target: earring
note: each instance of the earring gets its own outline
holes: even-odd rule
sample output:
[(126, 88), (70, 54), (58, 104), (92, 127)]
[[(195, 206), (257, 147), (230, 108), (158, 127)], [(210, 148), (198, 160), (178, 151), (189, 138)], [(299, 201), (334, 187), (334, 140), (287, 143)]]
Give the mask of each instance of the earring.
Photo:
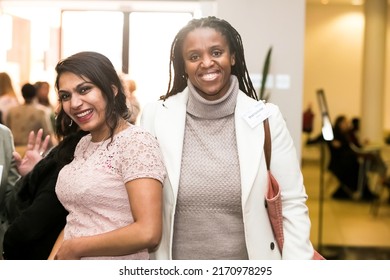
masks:
[(67, 126), (71, 127), (73, 124), (73, 119), (71, 119), (70, 124)]

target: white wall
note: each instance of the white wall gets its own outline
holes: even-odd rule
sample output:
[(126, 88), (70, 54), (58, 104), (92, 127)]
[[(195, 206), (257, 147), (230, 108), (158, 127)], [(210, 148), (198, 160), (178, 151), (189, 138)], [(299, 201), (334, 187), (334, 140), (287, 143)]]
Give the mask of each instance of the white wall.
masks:
[[(234, 0), (217, 0), (218, 5), (217, 16), (225, 19), (231, 23), (237, 30), (241, 34), (244, 46), (247, 65), (250, 73), (261, 73), (266, 54), (271, 45), (273, 48), (271, 59), (270, 73), (274, 79), (274, 87), (269, 89), (271, 95), (270, 102), (277, 104), (280, 108), (285, 118), (296, 147), (298, 156), (300, 157), (301, 151), (302, 111), (303, 81), (304, 43), (305, 21), (305, 0), (242, 0), (238, 1)], [(275, 78), (280, 75), (287, 75), (291, 81), (288, 89), (284, 89), (276, 88)]]
[(323, 88), (325, 92), (332, 123), (339, 114), (344, 114), (348, 117), (360, 116), (361, 112), (361, 87), (364, 23), (363, 6), (339, 5), (328, 6), (320, 5), (308, 5), (306, 19), (305, 61), (304, 106), (307, 106), (311, 102), (315, 116), (314, 135), (320, 132), (321, 128), (321, 120), (316, 93), (317, 89)]
[[(362, 99), (362, 90), (364, 23), (364, 7), (348, 5), (328, 5), (308, 4), (306, 16), (305, 61), (303, 107), (312, 102), (315, 115), (315, 131), (313, 135), (320, 132), (321, 126), (321, 121), (317, 103), (316, 90), (320, 88), (324, 88), (328, 103), (332, 122), (338, 115), (343, 114), (350, 118), (356, 116), (361, 117)], [(390, 86), (389, 79), (386, 79), (385, 84), (384, 120), (384, 130), (390, 132)], [(386, 56), (386, 73), (389, 73), (390, 55)], [(390, 40), (387, 40), (387, 53), (390, 49)], [(387, 32), (390, 32), (390, 22), (388, 21)]]

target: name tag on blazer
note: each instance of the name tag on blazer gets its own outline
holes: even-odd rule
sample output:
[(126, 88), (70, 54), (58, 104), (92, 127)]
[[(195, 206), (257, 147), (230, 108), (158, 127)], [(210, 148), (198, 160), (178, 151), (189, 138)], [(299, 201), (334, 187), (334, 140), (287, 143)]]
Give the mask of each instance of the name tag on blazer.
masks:
[(264, 105), (266, 104), (261, 101), (259, 101), (248, 109), (243, 115), (244, 120), (246, 121), (251, 128), (253, 128), (260, 124), (273, 113), (273, 110), (269, 108), (271, 107)]

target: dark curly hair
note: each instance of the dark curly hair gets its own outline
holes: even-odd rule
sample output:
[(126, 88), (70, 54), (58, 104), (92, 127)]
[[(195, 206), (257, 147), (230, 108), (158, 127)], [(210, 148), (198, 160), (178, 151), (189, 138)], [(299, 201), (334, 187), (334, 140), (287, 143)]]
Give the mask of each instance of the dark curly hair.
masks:
[[(106, 123), (110, 130), (110, 138), (112, 139), (116, 127), (118, 126), (120, 118), (128, 120), (129, 118), (129, 112), (126, 103), (126, 98), (122, 83), (114, 67), (109, 59), (105, 56), (96, 52), (79, 52), (59, 62), (55, 69), (57, 73), (55, 84), (55, 87), (58, 92), (59, 86), (59, 80), (62, 74), (68, 72), (75, 74), (83, 79), (87, 79), (101, 90), (106, 103), (106, 110), (105, 114)], [(71, 121), (71, 118), (66, 114), (61, 105), (56, 120), (56, 132), (59, 137), (65, 136), (71, 133), (75, 132), (80, 129), (77, 124)], [(118, 91), (116, 95), (114, 91), (115, 87)]]

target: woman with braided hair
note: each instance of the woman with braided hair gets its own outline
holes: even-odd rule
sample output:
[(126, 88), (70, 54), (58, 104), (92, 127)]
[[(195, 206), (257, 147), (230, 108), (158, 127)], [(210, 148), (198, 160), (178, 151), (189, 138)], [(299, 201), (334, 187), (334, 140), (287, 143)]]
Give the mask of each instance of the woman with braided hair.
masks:
[[(256, 92), (251, 82), (244, 58), (244, 51), (240, 35), (227, 21), (213, 17), (192, 20), (178, 32), (172, 43), (170, 59), (170, 79), (167, 93), (158, 101), (144, 106), (140, 124), (148, 129), (157, 139), (161, 148), (168, 175), (164, 182), (164, 204), (162, 241), (153, 256), (157, 259), (312, 259), (313, 247), (310, 241), (310, 223), (306, 201), (307, 197), (296, 151), (282, 115), (277, 106), (257, 100)], [(269, 119), (272, 141), (272, 152), (271, 169), (282, 188), (285, 242), (282, 255), (277, 247), (264, 203), (264, 199), (267, 188), (267, 169), (263, 151), (264, 136), (263, 121)]]

